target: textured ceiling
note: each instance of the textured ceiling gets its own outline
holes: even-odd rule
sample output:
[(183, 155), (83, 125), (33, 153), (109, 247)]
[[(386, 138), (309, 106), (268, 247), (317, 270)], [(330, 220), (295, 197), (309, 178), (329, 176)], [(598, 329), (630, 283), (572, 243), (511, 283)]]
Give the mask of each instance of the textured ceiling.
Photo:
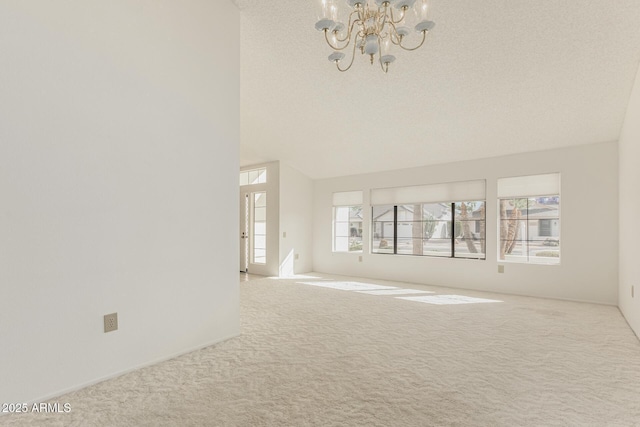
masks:
[(410, 167), (576, 145), (617, 140), (640, 57), (640, 0), (593, 1), (589, 0), (489, 0), (483, 1), (431, 0), (429, 18), (437, 23), (424, 47), (414, 52), (401, 52), (387, 75), (359, 54), (351, 71), (341, 74), (326, 58), (331, 52), (320, 33), (314, 29), (318, 1), (282, 0), (236, 0), (241, 12), (241, 165), (279, 159), (313, 178), (320, 178)]

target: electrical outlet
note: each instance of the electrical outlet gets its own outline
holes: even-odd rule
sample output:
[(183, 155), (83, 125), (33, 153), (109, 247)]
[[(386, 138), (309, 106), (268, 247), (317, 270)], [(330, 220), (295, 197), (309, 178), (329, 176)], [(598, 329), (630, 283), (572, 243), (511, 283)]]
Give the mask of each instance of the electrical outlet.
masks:
[(359, 256), (359, 260), (358, 258), (359, 262), (361, 262), (363, 261), (363, 257), (361, 256)]
[(299, 258), (299, 254), (295, 254), (295, 260), (298, 260)]
[(117, 330), (118, 328), (118, 324), (117, 313), (113, 313), (104, 316), (104, 331), (105, 333)]
[(287, 231), (283, 232), (283, 238), (286, 238), (286, 232)]
[(498, 265), (498, 273), (504, 273), (504, 265)]

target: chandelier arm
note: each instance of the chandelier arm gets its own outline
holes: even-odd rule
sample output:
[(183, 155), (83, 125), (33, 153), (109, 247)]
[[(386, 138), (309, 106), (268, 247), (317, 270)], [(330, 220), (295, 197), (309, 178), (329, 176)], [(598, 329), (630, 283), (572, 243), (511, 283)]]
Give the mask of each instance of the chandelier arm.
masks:
[(388, 12), (389, 7), (388, 5), (384, 7), (384, 10), (381, 17), (382, 23), (380, 24), (378, 34), (382, 33), (386, 24), (387, 24)]
[(401, 42), (399, 37), (396, 32), (392, 33), (391, 34), (390, 39), (393, 44), (399, 46)]
[(393, 21), (394, 20), (388, 21), (388, 25), (392, 28), (389, 32), (391, 42), (395, 45), (396, 45), (400, 46), (401, 40), (401, 39), (397, 32), (397, 29)]
[(348, 67), (344, 69), (341, 69), (339, 63), (336, 63), (337, 69), (341, 72), (345, 72), (349, 70), (352, 66), (354, 62), (355, 56), (356, 47), (358, 43), (358, 36), (357, 34), (353, 44), (353, 48), (351, 61)]
[(390, 8), (388, 4), (387, 5), (383, 7), (379, 7), (378, 12), (379, 17), (377, 22), (378, 26), (378, 34), (382, 33), (382, 32), (389, 21), (389, 10)]
[(394, 22), (392, 23), (397, 24), (401, 22), (405, 17), (406, 13), (406, 9), (402, 8), (404, 9), (401, 9), (401, 14), (398, 20), (397, 21), (394, 19), (393, 8), (391, 11), (391, 22)]
[(353, 21), (352, 20), (354, 14), (358, 14), (359, 11), (356, 9), (350, 14), (347, 29), (348, 27), (348, 32), (345, 38), (341, 39), (337, 37), (336, 38), (338, 42), (343, 42), (349, 40), (350, 40), (354, 24), (361, 21), (359, 20), (361, 19), (357, 19)]
[(351, 39), (353, 34), (353, 30), (355, 26), (359, 23), (361, 23), (360, 19), (357, 19), (350, 23), (350, 26), (348, 30), (348, 34), (346, 38), (338, 41), (347, 41), (347, 45), (345, 47), (351, 42)]
[(412, 48), (408, 48), (404, 46), (401, 44), (398, 45), (403, 49), (407, 51), (414, 51), (421, 47), (425, 42), (427, 33), (426, 29), (425, 31), (422, 31), (423, 35), (423, 38), (421, 42), (418, 46)]
[(325, 39), (328, 45), (333, 49), (337, 51), (339, 51), (343, 50), (349, 46), (349, 40), (344, 46), (340, 47), (334, 46), (331, 42), (328, 37), (328, 29), (325, 29), (324, 31)]

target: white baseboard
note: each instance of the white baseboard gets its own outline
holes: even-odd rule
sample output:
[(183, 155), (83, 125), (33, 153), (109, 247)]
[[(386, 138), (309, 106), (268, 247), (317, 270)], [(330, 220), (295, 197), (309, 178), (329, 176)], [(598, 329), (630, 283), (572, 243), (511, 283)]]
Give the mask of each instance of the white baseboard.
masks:
[(136, 370), (178, 357), (185, 354), (218, 344), (225, 341), (239, 336), (239, 333), (229, 336), (207, 343), (196, 346), (192, 348), (146, 362), (124, 370), (115, 372), (99, 378), (63, 389), (50, 394), (45, 395), (31, 401), (25, 402), (30, 406), (36, 403), (44, 402), (61, 396), (87, 387), (93, 385), (118, 377)]

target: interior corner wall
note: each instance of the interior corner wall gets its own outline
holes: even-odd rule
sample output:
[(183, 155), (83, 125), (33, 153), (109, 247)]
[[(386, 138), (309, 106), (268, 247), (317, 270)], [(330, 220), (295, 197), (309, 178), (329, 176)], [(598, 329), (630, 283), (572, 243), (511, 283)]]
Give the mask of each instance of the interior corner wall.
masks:
[[(239, 123), (239, 10), (229, 1), (214, 2), (203, 0), (138, 2), (127, 0), (93, 1), (5, 0), (0, 3), (0, 269), (0, 402), (36, 402), (132, 369), (229, 338), (239, 333), (238, 251), (237, 234)], [(118, 312), (119, 331), (103, 333), (103, 315)]]
[[(314, 270), (319, 272), (402, 281), (467, 289), (611, 304), (618, 304), (618, 159), (617, 144), (613, 142), (560, 149), (401, 170), (320, 180), (315, 182), (314, 205)], [(370, 189), (470, 180), (486, 179), (487, 196), (486, 223), (487, 252), (486, 260), (479, 260), (376, 254), (369, 253), (371, 211), (368, 206)], [(548, 173), (561, 172), (561, 265), (541, 265), (505, 263), (505, 273), (498, 273), (497, 248), (498, 232), (496, 186), (498, 178)], [(366, 247), (363, 253), (332, 253), (332, 192), (363, 190), (365, 198), (363, 239)], [(359, 255), (363, 255), (363, 261), (359, 263)]]
[(313, 199), (313, 182), (310, 178), (293, 168), (280, 162), (280, 255), (279, 276), (285, 276), (310, 272), (312, 268), (312, 243)]
[(638, 166), (640, 157), (640, 70), (639, 68), (630, 99), (619, 143), (619, 197), (620, 201), (619, 216), (619, 280), (619, 308), (636, 334), (640, 338), (640, 263), (638, 263), (638, 257), (640, 241), (640, 222), (637, 217), (640, 210), (640, 170)]

